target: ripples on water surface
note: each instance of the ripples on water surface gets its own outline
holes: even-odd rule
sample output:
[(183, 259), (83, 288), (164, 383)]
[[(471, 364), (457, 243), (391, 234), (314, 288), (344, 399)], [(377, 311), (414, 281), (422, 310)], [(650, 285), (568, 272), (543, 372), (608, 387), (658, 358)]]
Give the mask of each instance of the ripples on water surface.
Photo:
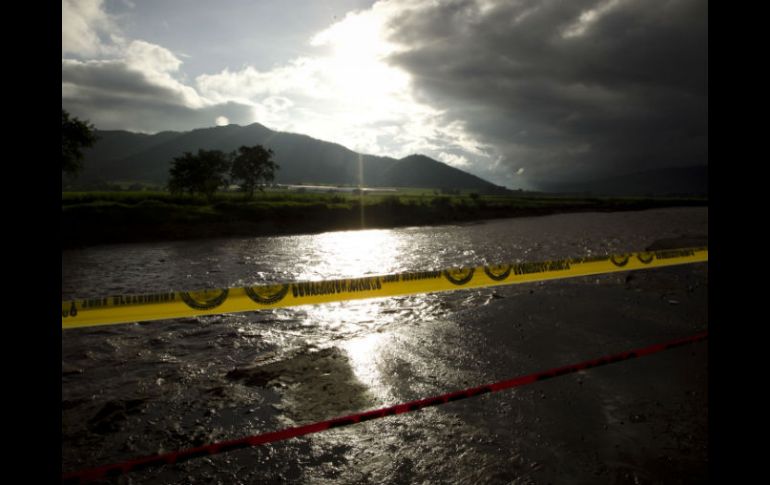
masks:
[[(680, 336), (707, 327), (707, 267), (702, 265), (543, 283), (342, 303), (65, 331), (62, 338), (63, 471), (262, 432), (428, 396)], [(705, 350), (696, 349), (678, 354), (559, 380), (268, 446), (192, 461), (181, 465), (131, 474), (130, 483), (249, 483), (262, 482), (349, 483), (414, 482), (499, 483), (654, 481), (662, 476), (696, 480), (705, 477)], [(467, 225), (339, 232), (312, 235), (107, 246), (62, 252), (62, 299), (361, 276), (518, 261), (532, 261), (641, 250), (662, 239), (708, 238), (708, 211), (704, 208), (679, 208), (627, 213), (589, 213), (491, 221)], [(653, 385), (657, 371), (672, 375), (669, 386)], [(654, 450), (642, 452), (633, 443), (641, 440)], [(582, 425), (571, 418), (580, 412)]]

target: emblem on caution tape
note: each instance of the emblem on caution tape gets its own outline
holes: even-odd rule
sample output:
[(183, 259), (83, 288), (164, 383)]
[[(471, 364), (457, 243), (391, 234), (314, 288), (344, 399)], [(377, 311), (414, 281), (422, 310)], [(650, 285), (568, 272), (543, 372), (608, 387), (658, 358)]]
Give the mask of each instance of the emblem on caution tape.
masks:
[(184, 292), (180, 292), (180, 296), (185, 303), (190, 307), (197, 310), (207, 310), (215, 308), (222, 304), (227, 298), (229, 291), (228, 289), (216, 289), (212, 290), (208, 290)]
[(472, 279), (475, 269), (476, 268), (457, 268), (453, 269), (449, 269), (442, 271), (447, 280), (456, 285), (463, 285), (467, 283)]
[(630, 254), (622, 254), (618, 255), (614, 255), (610, 256), (610, 261), (616, 266), (621, 267), (625, 266), (628, 262), (630, 258)]
[(513, 265), (508, 265), (493, 265), (485, 266), (484, 269), (485, 274), (491, 279), (497, 281), (501, 281), (509, 276)]
[(656, 255), (652, 252), (641, 252), (637, 254), (637, 259), (644, 264), (648, 264), (650, 263), (654, 260), (655, 256)]
[(277, 284), (275, 285), (267, 285), (251, 287), (245, 287), (244, 289), (249, 298), (255, 302), (261, 304), (273, 304), (279, 302), (285, 297), (289, 289), (289, 284)]

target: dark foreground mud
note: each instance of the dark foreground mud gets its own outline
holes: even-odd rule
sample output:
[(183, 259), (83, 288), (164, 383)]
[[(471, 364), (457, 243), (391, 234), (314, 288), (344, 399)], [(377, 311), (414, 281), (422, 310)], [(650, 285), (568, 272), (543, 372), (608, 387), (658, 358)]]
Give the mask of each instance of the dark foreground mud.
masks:
[[(699, 264), (523, 285), (314, 307), (292, 311), (224, 316), (101, 328), (63, 335), (62, 470), (66, 471), (298, 425), (453, 391), (683, 337), (708, 329), (708, 264)], [(696, 484), (708, 482), (708, 346), (705, 342), (504, 391), (272, 444), (137, 472), (105, 483), (143, 484), (264, 483), (457, 483), (520, 484), (669, 483)], [(661, 239), (643, 249), (704, 245), (705, 235)]]

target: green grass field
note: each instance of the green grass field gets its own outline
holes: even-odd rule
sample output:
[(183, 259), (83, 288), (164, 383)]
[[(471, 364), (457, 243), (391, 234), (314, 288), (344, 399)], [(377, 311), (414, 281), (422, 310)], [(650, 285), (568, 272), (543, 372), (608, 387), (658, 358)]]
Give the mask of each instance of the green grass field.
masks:
[(241, 193), (225, 192), (217, 193), (210, 199), (202, 196), (176, 195), (161, 191), (62, 192), (62, 214), (63, 242), (65, 246), (105, 243), (243, 235), (262, 235), (318, 232), (328, 230), (439, 224), (506, 217), (542, 215), (562, 212), (639, 210), (659, 207), (707, 205), (707, 198), (584, 197), (536, 195), (526, 193), (511, 195), (480, 195), (470, 192), (444, 196), (431, 189), (400, 189), (394, 192), (356, 194), (348, 192), (302, 192), (274, 189), (258, 193), (251, 200)]

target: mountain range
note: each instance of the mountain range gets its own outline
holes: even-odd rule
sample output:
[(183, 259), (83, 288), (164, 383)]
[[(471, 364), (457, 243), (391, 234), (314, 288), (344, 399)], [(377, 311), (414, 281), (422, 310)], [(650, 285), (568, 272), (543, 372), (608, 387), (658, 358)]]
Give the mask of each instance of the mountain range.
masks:
[[(71, 187), (91, 187), (106, 183), (141, 183), (165, 187), (172, 160), (186, 152), (196, 153), (200, 149), (232, 151), (241, 146), (262, 145), (273, 150), (274, 158), (280, 168), (276, 173), (275, 182), (281, 184), (320, 184), (377, 187), (411, 187), (435, 189), (471, 190), (484, 194), (512, 192), (464, 171), (423, 155), (411, 155), (401, 159), (361, 154), (338, 144), (315, 139), (306, 135), (274, 131), (258, 123), (245, 126), (233, 125), (204, 128), (183, 132), (166, 131), (151, 135), (118, 130), (96, 130), (98, 140), (94, 146), (85, 150), (84, 170)], [(666, 168), (566, 183), (539, 182), (539, 192), (622, 196), (675, 195), (708, 195), (708, 165), (697, 166)]]
[(78, 183), (129, 181), (165, 185), (172, 160), (186, 152), (196, 153), (199, 149), (232, 151), (241, 146), (261, 145), (274, 150), (274, 159), (280, 168), (276, 173), (275, 182), (281, 184), (307, 183), (380, 187), (414, 187), (444, 189), (467, 189), (485, 193), (507, 192), (507, 190), (478, 177), (423, 155), (411, 155), (401, 159), (359, 154), (341, 145), (315, 139), (305, 135), (273, 131), (258, 123), (246, 126), (232, 125), (198, 129), (187, 132), (162, 132), (151, 135), (118, 130), (96, 130), (98, 140), (95, 145), (85, 151), (84, 170), (78, 179)]

